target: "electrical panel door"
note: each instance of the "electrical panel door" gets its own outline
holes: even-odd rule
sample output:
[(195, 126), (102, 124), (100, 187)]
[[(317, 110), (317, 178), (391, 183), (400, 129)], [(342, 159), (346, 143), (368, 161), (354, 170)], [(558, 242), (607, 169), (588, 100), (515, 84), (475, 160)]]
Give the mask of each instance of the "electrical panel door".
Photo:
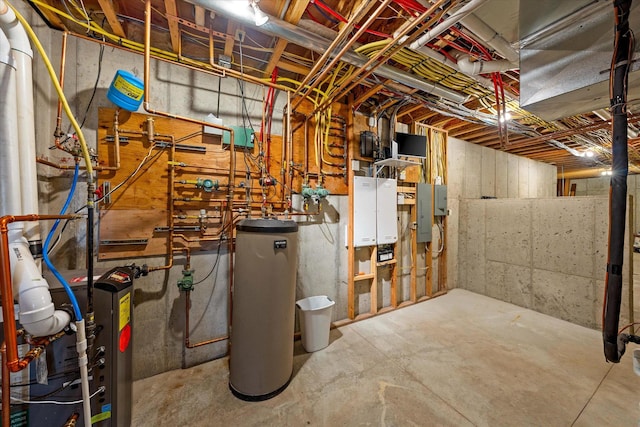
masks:
[(397, 198), (397, 181), (394, 179), (377, 178), (377, 191), (376, 195), (377, 215), (377, 244), (390, 244), (395, 243), (398, 239)]
[(417, 206), (417, 242), (422, 243), (431, 242), (432, 238), (432, 216), (431, 203), (432, 199), (431, 188), (431, 184), (421, 183), (417, 183), (417, 198), (416, 202)]
[(447, 215), (447, 189), (446, 185), (434, 185), (434, 216), (443, 216)]
[(368, 177), (354, 176), (353, 196), (354, 221), (353, 228), (353, 239), (354, 247), (371, 246), (376, 244), (376, 178)]

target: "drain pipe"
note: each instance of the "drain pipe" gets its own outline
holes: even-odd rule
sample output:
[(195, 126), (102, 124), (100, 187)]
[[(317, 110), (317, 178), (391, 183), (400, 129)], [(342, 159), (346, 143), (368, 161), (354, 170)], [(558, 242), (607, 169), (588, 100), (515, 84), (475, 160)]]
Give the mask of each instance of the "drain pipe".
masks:
[[(14, 13), (4, 1), (0, 1), (0, 27), (5, 33), (9, 41), (16, 66), (17, 125), (18, 127), (20, 182), (21, 194), (21, 214), (39, 214), (36, 160), (35, 123), (34, 119), (32, 66), (33, 54), (29, 40), (25, 30), (18, 22)], [(41, 265), (39, 259), (42, 255), (42, 242), (39, 222), (31, 222), (24, 224), (24, 235), (29, 242), (31, 252)]]
[(0, 100), (0, 146), (0, 216), (21, 214), (20, 178), (20, 168), (17, 159), (19, 151), (17, 120), (15, 63), (12, 56), (9, 42), (2, 30), (0, 30), (0, 92), (2, 96)]
[(457, 59), (457, 65), (461, 72), (470, 75), (487, 74), (497, 72), (502, 72), (510, 70), (518, 69), (519, 67), (518, 63), (514, 63), (508, 60), (476, 61), (471, 61), (470, 55), (460, 55)]

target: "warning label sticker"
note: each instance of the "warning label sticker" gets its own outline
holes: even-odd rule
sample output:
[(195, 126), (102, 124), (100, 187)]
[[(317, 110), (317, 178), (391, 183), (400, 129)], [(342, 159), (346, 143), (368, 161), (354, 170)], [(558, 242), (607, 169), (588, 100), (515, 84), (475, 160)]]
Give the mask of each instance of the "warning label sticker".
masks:
[(127, 81), (122, 77), (118, 76), (113, 84), (114, 87), (120, 92), (126, 96), (137, 101), (141, 99), (144, 93), (144, 90), (135, 86)]
[(119, 332), (130, 322), (131, 318), (131, 294), (130, 292), (120, 298), (119, 305)]

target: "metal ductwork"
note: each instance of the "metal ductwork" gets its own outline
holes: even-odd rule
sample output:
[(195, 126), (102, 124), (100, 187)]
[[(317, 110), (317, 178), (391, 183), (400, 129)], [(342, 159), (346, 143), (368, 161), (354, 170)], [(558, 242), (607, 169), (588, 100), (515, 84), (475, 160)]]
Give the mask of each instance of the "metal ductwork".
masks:
[[(259, 27), (259, 31), (268, 35), (285, 39), (289, 42), (318, 53), (323, 53), (330, 47), (331, 41), (325, 38), (270, 15), (268, 21)], [(382, 78), (391, 80), (436, 96), (444, 98), (457, 103), (464, 103), (467, 99), (467, 95), (459, 93), (443, 86), (387, 65), (382, 65), (373, 72)], [(237, 6), (214, 0), (187, 0), (191, 3), (197, 5), (245, 25), (254, 27), (255, 23), (250, 13)], [(361, 67), (368, 61), (367, 57), (350, 50), (344, 54), (341, 60), (354, 66)]]
[[(613, 48), (611, 28), (613, 20), (611, 2), (600, 0), (520, 0), (520, 106), (547, 121), (609, 107), (609, 71)], [(640, 64), (633, 62), (629, 79), (629, 99), (639, 98), (640, 94)], [(636, 34), (640, 29), (640, 3), (634, 3), (631, 9), (630, 23)]]

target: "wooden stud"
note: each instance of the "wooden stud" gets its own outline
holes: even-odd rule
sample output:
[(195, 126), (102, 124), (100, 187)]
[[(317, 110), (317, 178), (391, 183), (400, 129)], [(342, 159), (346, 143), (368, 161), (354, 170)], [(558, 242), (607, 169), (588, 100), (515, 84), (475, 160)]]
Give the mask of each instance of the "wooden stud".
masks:
[(354, 100), (354, 106), (360, 105), (361, 103), (365, 101), (374, 94), (378, 92), (384, 88), (384, 84), (379, 84), (372, 87), (359, 96)]
[(181, 37), (179, 25), (177, 21), (172, 17), (178, 17), (178, 15), (175, 0), (164, 0), (170, 34), (172, 49), (175, 53), (180, 51), (180, 41)]
[(229, 20), (227, 24), (227, 32), (228, 36), (225, 42), (224, 49), (224, 55), (231, 57), (232, 56), (235, 40), (234, 36), (236, 31), (239, 27), (234, 21)]
[(378, 277), (377, 270), (378, 272), (377, 263), (377, 246), (372, 246), (371, 249), (370, 263), (371, 273), (373, 277), (371, 281), (370, 294), (370, 313), (376, 314), (378, 310)]
[[(56, 28), (63, 30), (68, 31), (68, 29), (57, 14), (49, 9), (42, 7), (35, 6), (39, 8), (38, 9), (44, 16), (51, 25)], [(48, 0), (43, 0), (47, 5), (51, 6), (51, 2)]]
[(108, 0), (98, 0), (100, 6), (111, 28), (113, 33), (119, 36), (119, 37), (126, 38), (126, 35), (118, 19), (117, 14), (113, 6), (113, 2)]
[[(284, 20), (292, 24), (297, 24), (302, 17), (310, 1), (311, 0), (303, 0), (292, 2), (292, 4), (286, 12), (284, 18)], [(288, 43), (286, 40), (280, 39), (277, 42), (273, 52), (265, 69), (264, 74), (265, 77), (269, 77), (276, 66), (279, 66), (280, 59)]]

